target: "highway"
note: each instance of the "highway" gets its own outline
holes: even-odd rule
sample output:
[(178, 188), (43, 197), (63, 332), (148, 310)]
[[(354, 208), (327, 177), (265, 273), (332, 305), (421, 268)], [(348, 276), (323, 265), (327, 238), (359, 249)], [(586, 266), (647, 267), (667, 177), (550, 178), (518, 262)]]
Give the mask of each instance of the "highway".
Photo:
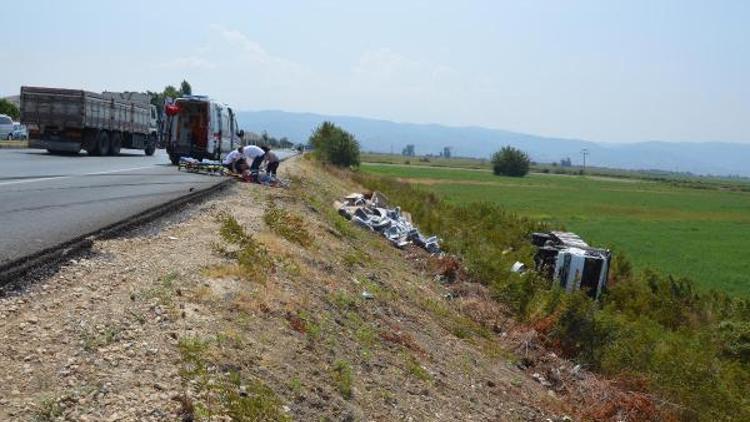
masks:
[[(0, 265), (95, 231), (195, 191), (205, 189), (222, 182), (225, 178), (180, 172), (171, 164), (164, 150), (158, 150), (154, 156), (146, 157), (142, 151), (124, 150), (118, 157), (90, 157), (84, 154), (73, 156), (50, 155), (46, 151), (31, 149), (0, 149)], [(277, 153), (280, 158), (291, 155), (282, 151)]]

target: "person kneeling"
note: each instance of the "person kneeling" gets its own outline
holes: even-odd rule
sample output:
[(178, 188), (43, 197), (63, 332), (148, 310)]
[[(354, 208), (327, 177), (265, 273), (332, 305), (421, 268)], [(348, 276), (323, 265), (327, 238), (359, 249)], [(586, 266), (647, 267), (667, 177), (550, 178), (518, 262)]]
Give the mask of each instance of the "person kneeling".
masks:
[(270, 147), (266, 146), (262, 147), (265, 152), (263, 160), (266, 164), (266, 171), (268, 175), (274, 178), (276, 177), (278, 168), (280, 163), (280, 161), (278, 157), (275, 153), (271, 151)]
[(243, 152), (243, 147), (240, 147), (236, 150), (234, 150), (227, 154), (223, 160), (222, 163), (225, 168), (231, 172), (241, 174), (242, 172), (247, 166), (244, 153)]

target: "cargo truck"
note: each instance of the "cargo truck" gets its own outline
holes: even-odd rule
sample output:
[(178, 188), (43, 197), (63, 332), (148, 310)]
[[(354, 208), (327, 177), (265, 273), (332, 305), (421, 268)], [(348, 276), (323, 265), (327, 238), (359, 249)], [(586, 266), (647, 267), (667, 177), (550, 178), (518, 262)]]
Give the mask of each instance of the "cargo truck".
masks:
[(65, 153), (78, 154), (82, 149), (92, 156), (117, 155), (122, 148), (141, 149), (149, 156), (155, 153), (157, 137), (156, 108), (150, 104), (149, 95), (132, 92), (111, 92), (95, 93), (82, 90), (38, 87), (22, 87), (20, 99), (21, 122), (27, 126), (31, 140), (29, 147), (46, 149), (51, 153)]

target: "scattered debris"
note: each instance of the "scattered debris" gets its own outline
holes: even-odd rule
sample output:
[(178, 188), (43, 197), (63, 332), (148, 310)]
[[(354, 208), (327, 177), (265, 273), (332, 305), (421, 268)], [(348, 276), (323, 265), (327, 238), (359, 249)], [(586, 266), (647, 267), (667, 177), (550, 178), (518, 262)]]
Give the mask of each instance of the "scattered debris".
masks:
[(380, 233), (390, 241), (396, 247), (403, 248), (410, 244), (414, 244), (433, 254), (441, 253), (439, 239), (435, 236), (425, 238), (413, 224), (409, 213), (401, 211), (400, 207), (388, 208), (388, 201), (386, 196), (379, 192), (374, 192), (370, 194), (353, 193), (345, 197), (343, 202), (337, 200), (334, 204), (340, 214), (354, 223), (366, 229)]
[(595, 248), (590, 246), (576, 234), (568, 232), (558, 232), (554, 231), (547, 233), (532, 233), (532, 243), (538, 248), (534, 257), (535, 269), (558, 284), (568, 292), (583, 288), (590, 297), (597, 298), (606, 285), (611, 258), (610, 250)]
[(532, 378), (539, 382), (542, 386), (546, 387), (550, 387), (553, 385), (548, 381), (547, 381), (545, 377), (538, 373), (534, 373), (533, 375), (532, 373)]
[(369, 300), (374, 299), (375, 296), (371, 293), (366, 291), (363, 291), (361, 295), (363, 298)]
[(518, 273), (520, 274), (525, 272), (527, 268), (526, 269), (526, 265), (518, 261), (517, 261), (512, 265), (511, 270), (511, 272)]

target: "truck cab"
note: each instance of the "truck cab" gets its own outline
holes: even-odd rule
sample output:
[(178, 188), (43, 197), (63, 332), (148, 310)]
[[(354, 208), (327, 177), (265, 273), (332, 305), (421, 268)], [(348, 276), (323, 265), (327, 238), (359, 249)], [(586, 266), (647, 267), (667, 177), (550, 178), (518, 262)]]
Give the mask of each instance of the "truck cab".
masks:
[(155, 106), (151, 104), (150, 106), (149, 119), (149, 136), (155, 139), (158, 137), (159, 129), (159, 122), (157, 110)]
[(575, 233), (554, 231), (547, 233), (532, 233), (532, 243), (538, 248), (534, 258), (536, 270), (546, 276), (569, 293), (581, 289), (590, 297), (597, 298), (606, 286), (611, 258), (611, 251), (604, 249), (594, 248), (589, 245)]
[(166, 106), (168, 140), (166, 146), (170, 159), (173, 164), (179, 163), (180, 157), (189, 157), (200, 160), (220, 160), (228, 153), (242, 144), (243, 131), (239, 130), (233, 110), (229, 107), (203, 96), (192, 95), (176, 99), (173, 104)]

